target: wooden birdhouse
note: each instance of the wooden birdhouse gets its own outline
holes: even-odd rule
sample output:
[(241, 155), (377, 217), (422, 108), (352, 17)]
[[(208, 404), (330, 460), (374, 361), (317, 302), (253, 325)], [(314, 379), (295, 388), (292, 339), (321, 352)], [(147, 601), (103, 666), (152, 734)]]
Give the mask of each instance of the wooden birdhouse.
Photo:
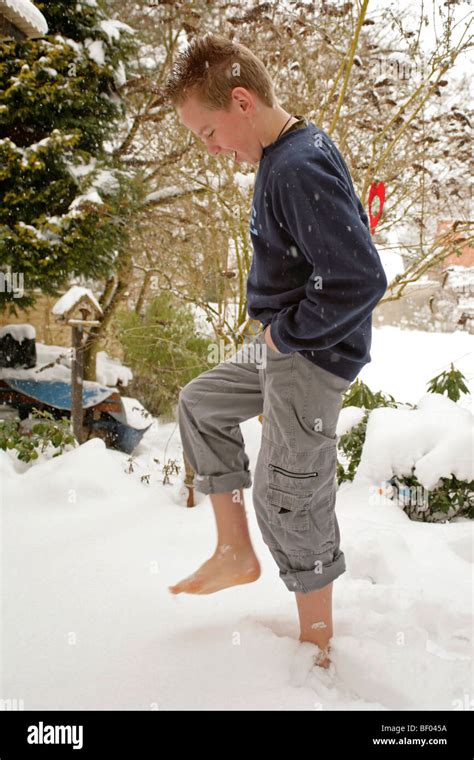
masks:
[(71, 390), (71, 417), (73, 431), (79, 443), (84, 440), (83, 418), (83, 399), (82, 395), (84, 371), (84, 355), (83, 334), (84, 328), (101, 324), (97, 318), (103, 315), (102, 309), (91, 290), (80, 286), (73, 286), (57, 301), (51, 312), (60, 320), (66, 322), (71, 326), (72, 332)]
[(91, 290), (78, 286), (72, 286), (58, 301), (53, 307), (52, 312), (59, 320), (64, 321), (71, 325), (96, 325), (100, 324), (98, 318), (103, 315), (102, 309)]

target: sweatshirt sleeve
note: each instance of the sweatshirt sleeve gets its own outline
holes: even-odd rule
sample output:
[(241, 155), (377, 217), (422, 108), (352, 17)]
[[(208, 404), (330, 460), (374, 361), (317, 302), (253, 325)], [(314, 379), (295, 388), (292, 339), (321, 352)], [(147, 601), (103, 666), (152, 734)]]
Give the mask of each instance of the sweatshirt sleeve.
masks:
[(299, 350), (327, 349), (346, 339), (371, 313), (385, 292), (388, 282), (368, 227), (366, 214), (349, 180), (320, 147), (289, 163), (281, 164), (275, 169), (271, 199), (275, 218), (294, 242), (300, 255), (304, 256), (314, 269), (305, 287), (305, 296), (299, 303), (284, 307), (272, 319), (270, 326), (271, 337), (280, 352), (288, 353)]

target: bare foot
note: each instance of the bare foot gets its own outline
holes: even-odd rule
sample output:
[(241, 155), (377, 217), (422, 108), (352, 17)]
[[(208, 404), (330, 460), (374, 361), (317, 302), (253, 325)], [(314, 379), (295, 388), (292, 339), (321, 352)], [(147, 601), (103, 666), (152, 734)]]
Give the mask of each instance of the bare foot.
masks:
[(322, 661), (315, 660), (315, 665), (319, 667), (321, 667), (325, 669), (328, 669), (331, 663), (331, 660), (327, 657), (321, 660)]
[(231, 586), (254, 582), (260, 577), (261, 572), (259, 562), (252, 549), (235, 547), (228, 544), (221, 544), (216, 550), (213, 556), (208, 560), (194, 573), (173, 586), (168, 587), (171, 593), (177, 594), (182, 592), (196, 594), (209, 594)]
[(329, 657), (330, 650), (330, 646), (328, 646), (323, 649), (317, 647), (318, 651), (314, 656), (314, 663), (315, 665), (326, 669), (330, 667), (331, 661)]
[[(329, 656), (331, 651), (330, 643), (322, 648), (312, 640), (310, 643), (314, 644), (316, 652), (313, 656), (313, 661), (314, 665), (328, 669), (331, 663), (331, 660)], [(299, 641), (308, 641), (308, 639), (303, 637), (300, 634)]]

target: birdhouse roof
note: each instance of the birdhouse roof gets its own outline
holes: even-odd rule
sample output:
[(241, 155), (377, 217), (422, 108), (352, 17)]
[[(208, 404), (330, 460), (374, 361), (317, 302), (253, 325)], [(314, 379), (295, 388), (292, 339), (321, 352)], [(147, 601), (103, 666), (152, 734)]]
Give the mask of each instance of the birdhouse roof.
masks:
[(82, 303), (87, 302), (92, 309), (95, 315), (103, 315), (102, 309), (95, 297), (90, 289), (80, 286), (74, 285), (57, 301), (52, 310), (52, 313), (57, 316), (66, 317)]
[(34, 4), (29, 0), (0, 0), (0, 14), (21, 31), (27, 38), (36, 38), (44, 36), (48, 31), (48, 25), (44, 16)]

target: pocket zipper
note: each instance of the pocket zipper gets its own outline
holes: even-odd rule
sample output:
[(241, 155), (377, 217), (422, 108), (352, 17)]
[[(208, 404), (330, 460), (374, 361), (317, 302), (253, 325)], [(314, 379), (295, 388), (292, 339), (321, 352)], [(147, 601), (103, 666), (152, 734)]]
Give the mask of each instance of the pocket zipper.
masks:
[(300, 478), (304, 478), (316, 476), (318, 475), (318, 472), (304, 473), (296, 473), (288, 471), (282, 468), (271, 463), (268, 464), (269, 468), (283, 473), (291, 477)]

